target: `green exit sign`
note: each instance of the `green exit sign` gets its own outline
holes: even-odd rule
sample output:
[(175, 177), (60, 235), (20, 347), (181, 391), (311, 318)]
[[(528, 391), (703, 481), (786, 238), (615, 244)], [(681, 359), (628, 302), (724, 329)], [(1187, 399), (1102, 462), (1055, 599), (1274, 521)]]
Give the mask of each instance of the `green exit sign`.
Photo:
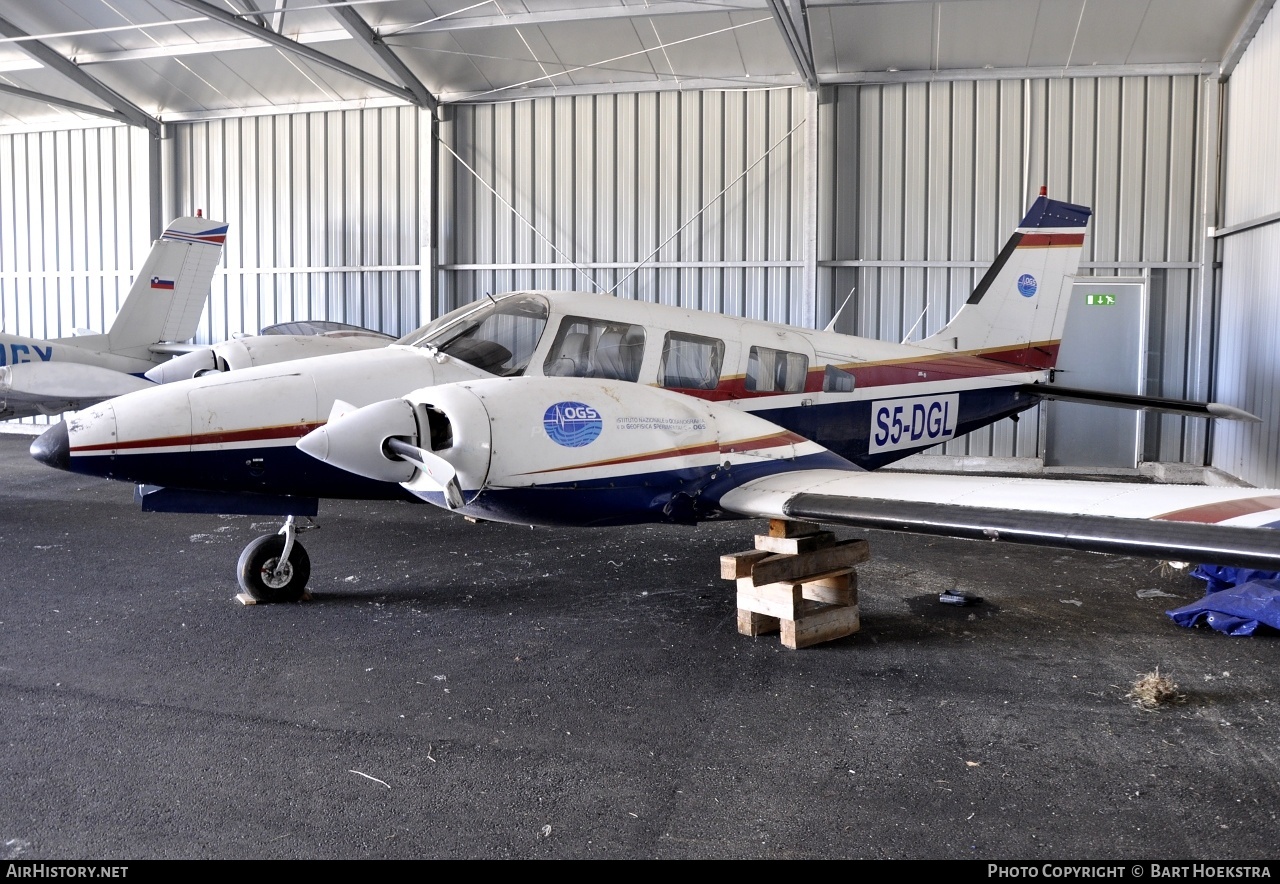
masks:
[(1112, 306), (1116, 304), (1116, 296), (1109, 294), (1088, 294), (1086, 297), (1086, 304), (1093, 306)]

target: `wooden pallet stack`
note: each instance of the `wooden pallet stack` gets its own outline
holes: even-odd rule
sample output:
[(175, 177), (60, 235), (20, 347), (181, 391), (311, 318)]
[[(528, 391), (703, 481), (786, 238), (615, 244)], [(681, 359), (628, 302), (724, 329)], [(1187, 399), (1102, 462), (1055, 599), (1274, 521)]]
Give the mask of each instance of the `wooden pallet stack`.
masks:
[(794, 650), (851, 635), (860, 629), (856, 565), (870, 558), (867, 540), (835, 541), (833, 534), (812, 523), (771, 519), (768, 534), (755, 536), (755, 549), (721, 556), (722, 578), (736, 581), (739, 634), (755, 636), (778, 631), (783, 645)]

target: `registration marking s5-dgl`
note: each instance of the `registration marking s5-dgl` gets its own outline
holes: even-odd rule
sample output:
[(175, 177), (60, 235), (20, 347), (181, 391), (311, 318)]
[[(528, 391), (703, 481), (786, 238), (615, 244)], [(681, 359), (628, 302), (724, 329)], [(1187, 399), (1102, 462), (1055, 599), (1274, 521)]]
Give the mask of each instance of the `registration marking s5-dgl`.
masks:
[(928, 446), (952, 439), (955, 434), (959, 405), (959, 394), (945, 394), (936, 396), (880, 400), (872, 403), (872, 422), (868, 449), (870, 453)]

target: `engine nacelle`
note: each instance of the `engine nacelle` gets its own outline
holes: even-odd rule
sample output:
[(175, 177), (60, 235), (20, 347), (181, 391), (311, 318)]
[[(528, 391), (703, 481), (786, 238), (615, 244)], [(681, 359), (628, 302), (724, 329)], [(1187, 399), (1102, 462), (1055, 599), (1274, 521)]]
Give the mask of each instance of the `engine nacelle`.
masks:
[(389, 344), (385, 338), (368, 335), (254, 335), (231, 339), (181, 354), (147, 371), (145, 376), (155, 383), (167, 383), (190, 379), (214, 372), (224, 372), (312, 357), (370, 349), (385, 348)]
[[(751, 414), (667, 390), (625, 382), (594, 379), (523, 377), (470, 381), (417, 390), (404, 397), (331, 417), (330, 423), (299, 442), (299, 448), (331, 464), (366, 476), (389, 479), (412, 465), (412, 476), (400, 484), (422, 499), (481, 518), (525, 524), (599, 525), (662, 521), (688, 522), (715, 516), (718, 497), (737, 484), (774, 472), (815, 467), (853, 468), (851, 464), (811, 442)], [(454, 481), (460, 494), (447, 494), (447, 482)]]

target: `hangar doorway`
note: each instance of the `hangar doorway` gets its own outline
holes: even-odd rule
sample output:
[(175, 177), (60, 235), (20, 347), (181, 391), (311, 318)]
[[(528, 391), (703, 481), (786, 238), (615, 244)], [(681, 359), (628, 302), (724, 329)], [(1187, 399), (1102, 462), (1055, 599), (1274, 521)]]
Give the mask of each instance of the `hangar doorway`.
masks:
[[(1058, 361), (1056, 379), (1063, 386), (1113, 392), (1141, 394), (1145, 392), (1146, 323), (1148, 278), (1144, 277), (1078, 277), (1072, 285), (1071, 302)], [(1143, 412), (1088, 404), (1047, 401), (1046, 406), (1045, 466), (1136, 468), (1140, 457), (1143, 435)]]

